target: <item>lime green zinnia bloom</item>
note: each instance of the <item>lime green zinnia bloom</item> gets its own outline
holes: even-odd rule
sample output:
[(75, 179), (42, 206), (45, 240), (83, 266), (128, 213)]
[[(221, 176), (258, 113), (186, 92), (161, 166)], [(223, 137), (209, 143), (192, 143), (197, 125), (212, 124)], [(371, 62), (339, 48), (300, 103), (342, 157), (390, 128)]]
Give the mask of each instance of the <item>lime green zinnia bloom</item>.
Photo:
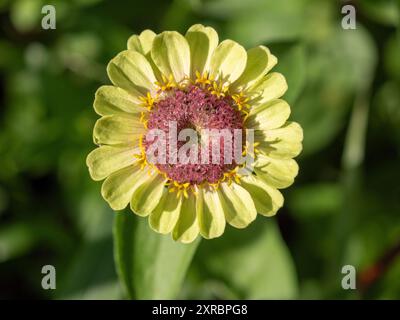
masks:
[[(104, 180), (101, 194), (113, 210), (122, 210), (129, 204), (132, 211), (139, 216), (148, 217), (151, 228), (162, 234), (171, 233), (174, 240), (186, 243), (192, 242), (199, 234), (208, 239), (218, 237), (223, 234), (227, 222), (234, 227), (243, 228), (249, 225), (258, 215), (273, 216), (283, 204), (284, 199), (279, 190), (290, 186), (298, 172), (298, 164), (293, 160), (302, 150), (302, 130), (298, 123), (288, 121), (291, 107), (283, 100), (279, 99), (287, 89), (285, 78), (279, 73), (269, 73), (278, 61), (264, 45), (247, 50), (232, 40), (219, 41), (217, 32), (212, 28), (197, 24), (190, 27), (185, 36), (173, 31), (167, 31), (157, 34), (147, 29), (139, 35), (133, 35), (128, 41), (128, 50), (122, 52), (112, 59), (107, 67), (108, 75), (113, 85), (101, 86), (95, 94), (94, 109), (101, 117), (95, 124), (93, 135), (95, 143), (99, 146), (88, 155), (87, 163), (91, 177), (95, 180)], [(151, 146), (146, 136), (150, 129), (169, 131), (166, 122), (177, 122), (178, 131), (189, 127), (197, 131), (204, 129), (254, 130), (254, 139), (251, 145), (254, 171), (246, 175), (242, 165), (235, 161), (229, 164), (168, 162), (164, 164), (149, 162), (148, 153)], [(240, 154), (250, 155), (248, 144), (240, 144)], [(164, 150), (169, 159), (171, 152)], [(203, 145), (208, 153), (209, 145)]]

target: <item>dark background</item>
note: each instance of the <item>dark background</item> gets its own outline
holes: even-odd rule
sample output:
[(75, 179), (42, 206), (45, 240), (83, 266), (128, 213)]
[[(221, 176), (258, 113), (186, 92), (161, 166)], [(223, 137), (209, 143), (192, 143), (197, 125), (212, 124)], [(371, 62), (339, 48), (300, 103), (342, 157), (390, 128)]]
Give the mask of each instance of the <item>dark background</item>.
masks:
[[(327, 0), (193, 0), (113, 1), (91, 0), (56, 1), (38, 0), (0, 0), (0, 298), (43, 298), (112, 299), (125, 297), (114, 271), (112, 233), (113, 213), (99, 193), (100, 185), (89, 178), (85, 162), (86, 155), (92, 148), (92, 128), (97, 117), (92, 108), (94, 93), (100, 85), (107, 84), (106, 65), (111, 58), (124, 49), (130, 35), (149, 28), (155, 31), (177, 30), (183, 33), (195, 22), (216, 27), (221, 39), (230, 38), (248, 47), (266, 44), (279, 59), (276, 69), (286, 76), (290, 88), (285, 96), (292, 107), (292, 118), (304, 127), (304, 150), (298, 159), (301, 169), (295, 184), (284, 192), (285, 205), (274, 218), (259, 217), (248, 229), (238, 231), (229, 228), (221, 239), (201, 242), (178, 298), (217, 299), (258, 298), (293, 298), (400, 299), (400, 112), (400, 3), (394, 0), (375, 0), (351, 1), (357, 11), (357, 30), (344, 30), (341, 26), (343, 2)], [(41, 267), (47, 264), (55, 265), (57, 272), (57, 290), (42, 290), (41, 285)], [(343, 290), (341, 268), (349, 264), (356, 268), (358, 277), (357, 290)], [(54, 4), (57, 14), (56, 30), (43, 30), (41, 9), (44, 4)]]

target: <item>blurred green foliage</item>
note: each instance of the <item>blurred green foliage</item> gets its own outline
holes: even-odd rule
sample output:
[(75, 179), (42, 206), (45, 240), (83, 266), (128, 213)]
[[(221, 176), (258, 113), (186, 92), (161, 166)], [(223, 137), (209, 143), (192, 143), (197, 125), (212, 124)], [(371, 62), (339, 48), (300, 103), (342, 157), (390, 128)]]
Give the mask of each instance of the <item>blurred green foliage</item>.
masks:
[[(317, 0), (156, 0), (152, 1), (54, 0), (0, 0), (0, 298), (43, 298), (114, 299), (127, 297), (117, 278), (113, 257), (112, 226), (114, 215), (100, 196), (100, 184), (89, 180), (84, 158), (93, 147), (91, 136), (96, 116), (91, 106), (96, 88), (108, 82), (105, 67), (111, 58), (125, 48), (128, 37), (147, 28), (155, 30), (175, 29), (183, 33), (192, 23), (210, 24), (218, 30), (221, 38), (231, 38), (248, 46), (266, 44), (280, 60), (276, 69), (286, 76), (290, 88), (285, 97), (292, 106), (292, 117), (304, 127), (304, 153), (298, 158), (301, 170), (294, 186), (284, 191), (286, 205), (273, 220), (260, 217), (246, 230), (228, 229), (221, 239), (201, 242), (178, 298), (347, 298), (400, 298), (400, 253), (392, 254), (389, 259), (381, 260), (400, 240), (400, 34), (399, 30), (400, 2), (393, 0), (368, 0), (350, 1), (357, 9), (357, 30), (341, 29), (343, 1)], [(346, 291), (341, 288), (341, 267), (347, 264), (355, 265), (364, 290)], [(57, 291), (41, 290), (41, 267), (50, 263), (57, 268)], [(57, 11), (57, 30), (41, 30), (41, 9), (44, 4), (54, 4)], [(368, 282), (367, 271), (381, 261), (385, 261), (385, 268), (374, 281)], [(150, 292), (136, 295), (149, 297)]]

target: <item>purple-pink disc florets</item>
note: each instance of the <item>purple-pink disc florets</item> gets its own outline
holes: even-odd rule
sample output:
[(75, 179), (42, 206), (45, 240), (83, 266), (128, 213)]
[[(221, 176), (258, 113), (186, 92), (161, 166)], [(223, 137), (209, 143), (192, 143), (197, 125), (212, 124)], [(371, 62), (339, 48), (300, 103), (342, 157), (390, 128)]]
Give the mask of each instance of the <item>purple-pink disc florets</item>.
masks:
[[(231, 131), (233, 138), (235, 129), (240, 129), (243, 133), (243, 116), (234, 106), (234, 101), (230, 96), (218, 97), (207, 90), (194, 85), (190, 85), (184, 89), (172, 89), (166, 92), (164, 97), (158, 101), (154, 103), (152, 110), (150, 112), (147, 124), (148, 129), (159, 129), (163, 131), (168, 138), (171, 122), (176, 123), (177, 133), (184, 129), (190, 128), (196, 130), (200, 136), (202, 129), (216, 129), (220, 130), (227, 129)], [(199, 145), (196, 163), (181, 163), (179, 157), (176, 163), (169, 163), (169, 150), (168, 139), (165, 140), (167, 164), (156, 164), (157, 168), (162, 172), (170, 179), (181, 183), (200, 184), (204, 182), (212, 183), (216, 183), (223, 177), (224, 173), (230, 171), (238, 165), (234, 160), (230, 163), (225, 163), (224, 158), (224, 143), (229, 143), (222, 139), (219, 146), (220, 150), (218, 163), (201, 163), (201, 148), (210, 149), (203, 151), (209, 153), (211, 158), (211, 143), (201, 147)], [(230, 150), (234, 153), (238, 146), (232, 138), (232, 145)], [(177, 141), (177, 145), (178, 149), (187, 142), (184, 141)], [(152, 143), (145, 142), (144, 144), (146, 151)], [(240, 154), (242, 147), (240, 143)]]

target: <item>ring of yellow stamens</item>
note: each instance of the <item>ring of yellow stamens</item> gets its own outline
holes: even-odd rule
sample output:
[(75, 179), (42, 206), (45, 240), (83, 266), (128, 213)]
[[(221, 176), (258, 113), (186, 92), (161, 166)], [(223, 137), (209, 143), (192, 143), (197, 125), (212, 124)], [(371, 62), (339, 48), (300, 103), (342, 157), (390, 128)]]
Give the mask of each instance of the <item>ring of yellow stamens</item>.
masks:
[(141, 112), (141, 115), (139, 120), (143, 125), (145, 129), (148, 129), (147, 124), (148, 120), (147, 117), (146, 119), (147, 115), (145, 112)]
[(169, 193), (176, 192), (176, 196), (178, 197), (181, 195), (182, 195), (186, 198), (188, 198), (189, 194), (188, 192), (191, 188), (191, 186), (189, 182), (184, 183), (180, 183), (176, 181), (170, 181), (165, 184), (169, 187), (169, 190), (167, 191), (171, 192)]
[(246, 144), (242, 153), (242, 156), (249, 155), (254, 158), (256, 157), (256, 155), (260, 153), (260, 152), (257, 147), (260, 145), (260, 142), (254, 142), (252, 145), (252, 152), (249, 151), (249, 144), (247, 141)]
[(139, 160), (137, 160), (140, 165), (142, 171), (144, 169), (146, 165), (150, 165), (149, 164), (146, 157), (146, 151), (143, 145), (144, 134), (142, 134), (139, 139), (139, 154), (135, 154), (134, 157), (138, 159)]
[[(155, 103), (163, 92), (173, 89), (173, 88), (184, 89), (191, 83), (200, 86), (219, 98), (230, 96), (238, 110), (244, 113), (243, 122), (245, 122), (249, 114), (250, 105), (248, 104), (249, 99), (242, 91), (234, 94), (229, 94), (229, 83), (225, 83), (221, 81), (215, 80), (206, 72), (202, 74), (196, 70), (196, 78), (194, 81), (185, 76), (178, 84), (171, 74), (168, 78), (162, 75), (162, 81), (154, 83), (159, 88), (157, 93), (154, 97), (149, 92), (144, 96), (140, 98), (146, 108), (151, 111)], [(222, 177), (215, 183), (204, 182), (199, 185), (193, 185), (189, 182), (181, 183), (170, 179), (166, 173), (162, 172), (155, 166), (147, 161), (146, 156), (146, 151), (143, 143), (144, 135), (140, 135), (139, 146), (140, 153), (133, 156), (139, 161), (142, 170), (147, 166), (152, 168), (165, 177), (167, 181), (165, 185), (170, 193), (175, 192), (177, 197), (182, 195), (187, 199), (190, 192), (197, 193), (197, 188), (210, 186), (216, 190), (220, 187), (220, 184), (225, 182), (229, 185), (233, 182), (240, 184), (239, 165), (229, 171), (224, 173)], [(259, 152), (256, 147), (259, 145), (259, 141), (253, 144), (253, 152), (250, 154), (248, 143), (243, 147), (242, 155), (244, 156), (248, 154), (254, 157)], [(148, 112), (141, 112), (140, 121), (147, 130)]]
[(147, 108), (150, 111), (154, 105), (155, 100), (156, 102), (157, 96), (153, 97), (150, 93), (151, 92), (147, 92), (146, 96), (143, 96), (139, 98), (142, 102), (143, 106)]
[(212, 81), (211, 86), (210, 84), (209, 90), (211, 93), (219, 98), (221, 98), (225, 97), (228, 92), (229, 87), (230, 86), (220, 81)]
[(234, 94), (231, 96), (239, 110), (244, 112), (247, 114), (248, 114), (248, 110), (250, 107), (251, 106), (247, 103), (249, 100), (249, 98), (244, 95), (243, 91), (242, 91), (239, 93)]
[(229, 186), (234, 181), (238, 184), (240, 184), (240, 177), (238, 173), (238, 171), (239, 167), (237, 166), (232, 170), (224, 173), (224, 175), (221, 182), (227, 182)]
[(240, 179), (239, 170), (240, 166), (236, 166), (235, 168), (229, 171), (224, 173), (222, 178), (220, 178), (217, 182), (213, 183), (204, 183), (204, 185), (207, 185), (211, 187), (215, 190), (217, 190), (220, 186), (220, 184), (225, 182), (229, 185), (233, 184), (231, 183), (233, 182), (237, 182), (235, 183), (239, 184), (241, 183)]
[(162, 75), (162, 81), (156, 81), (155, 83), (158, 87), (160, 91), (167, 91), (173, 88), (177, 87), (177, 85), (172, 74), (167, 78), (166, 76)]
[(212, 81), (213, 81), (209, 76), (208, 72), (205, 72), (202, 74), (198, 71), (195, 72), (196, 78), (194, 82), (195, 84), (199, 85), (204, 88), (207, 86), (211, 85)]

